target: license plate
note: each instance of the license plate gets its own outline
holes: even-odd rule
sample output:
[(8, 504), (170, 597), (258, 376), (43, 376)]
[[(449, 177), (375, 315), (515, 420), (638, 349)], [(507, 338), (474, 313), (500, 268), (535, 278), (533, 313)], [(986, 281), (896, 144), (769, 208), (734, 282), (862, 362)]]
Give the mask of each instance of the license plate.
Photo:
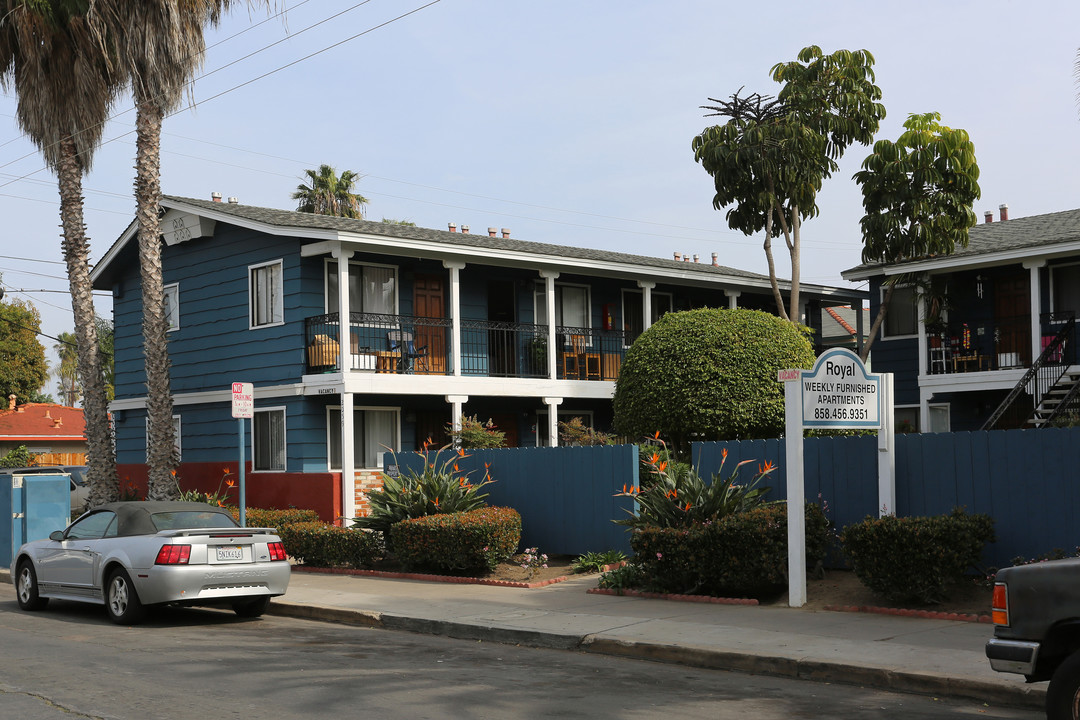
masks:
[(218, 562), (237, 561), (243, 560), (243, 548), (238, 546), (216, 546), (216, 557)]

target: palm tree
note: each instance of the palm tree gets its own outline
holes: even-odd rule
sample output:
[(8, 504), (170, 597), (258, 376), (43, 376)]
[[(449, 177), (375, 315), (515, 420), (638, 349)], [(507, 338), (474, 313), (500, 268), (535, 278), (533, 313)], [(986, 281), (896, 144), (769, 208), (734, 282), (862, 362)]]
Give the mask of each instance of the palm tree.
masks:
[(179, 459), (175, 458), (167, 338), (168, 322), (165, 311), (161, 258), (160, 208), (160, 137), (164, 116), (178, 107), (196, 70), (201, 66), (205, 45), (203, 30), (206, 25), (216, 25), (234, 0), (96, 0), (97, 11), (103, 19), (104, 33), (116, 43), (120, 69), (131, 82), (136, 108), (136, 211), (142, 285), (144, 357), (147, 387), (148, 436), (147, 441), (148, 499), (176, 499), (180, 494), (172, 474)]
[(322, 164), (318, 171), (308, 169), (305, 173), (311, 185), (300, 184), (292, 195), (292, 199), (299, 201), (297, 211), (351, 218), (363, 218), (363, 206), (369, 201), (361, 195), (352, 192), (354, 185), (360, 176), (356, 173), (346, 170), (339, 176), (331, 165)]
[(59, 380), (58, 391), (65, 406), (73, 407), (82, 394), (79, 384), (77, 338), (74, 333), (64, 332), (59, 334), (53, 347), (57, 354), (60, 362), (54, 373)]
[(14, 87), (18, 97), (17, 116), (21, 128), (39, 148), (47, 164), (57, 173), (63, 234), (62, 247), (67, 269), (75, 323), (79, 373), (83, 379), (91, 504), (97, 504), (118, 498), (119, 488), (99, 356), (88, 261), (89, 247), (83, 218), (82, 175), (89, 170), (94, 150), (99, 146), (108, 111), (120, 90), (100, 33), (94, 31), (87, 17), (91, 0), (0, 0), (0, 82), (6, 88)]

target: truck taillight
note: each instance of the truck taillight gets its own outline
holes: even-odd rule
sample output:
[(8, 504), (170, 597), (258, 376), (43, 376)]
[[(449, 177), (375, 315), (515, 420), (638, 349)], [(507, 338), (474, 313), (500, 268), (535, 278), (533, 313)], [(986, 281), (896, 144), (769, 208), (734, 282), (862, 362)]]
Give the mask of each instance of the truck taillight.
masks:
[(995, 625), (1009, 626), (1007, 585), (1004, 583), (996, 583), (993, 589), (992, 602), (992, 620)]
[(282, 542), (268, 542), (268, 548), (271, 561), (283, 561), (287, 560), (287, 557), (284, 546)]
[(167, 544), (162, 546), (157, 555), (155, 562), (156, 565), (167, 565), (188, 564), (191, 551), (191, 546), (186, 544)]

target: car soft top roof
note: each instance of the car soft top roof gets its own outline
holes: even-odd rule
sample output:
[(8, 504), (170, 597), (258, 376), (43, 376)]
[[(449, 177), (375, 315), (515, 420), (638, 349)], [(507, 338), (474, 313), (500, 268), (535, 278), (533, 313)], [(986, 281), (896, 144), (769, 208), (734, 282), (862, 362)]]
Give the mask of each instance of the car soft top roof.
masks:
[(158, 530), (151, 519), (152, 514), (170, 512), (211, 512), (227, 516), (234, 523), (231, 513), (226, 509), (203, 503), (178, 501), (123, 501), (104, 504), (94, 508), (92, 512), (111, 511), (117, 515), (117, 535), (157, 534)]

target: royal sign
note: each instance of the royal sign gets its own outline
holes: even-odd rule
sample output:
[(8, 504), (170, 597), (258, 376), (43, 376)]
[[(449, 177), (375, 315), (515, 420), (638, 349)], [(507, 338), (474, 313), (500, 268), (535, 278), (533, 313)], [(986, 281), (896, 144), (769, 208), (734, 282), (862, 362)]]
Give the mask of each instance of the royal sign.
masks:
[(814, 428), (859, 429), (878, 429), (881, 424), (881, 379), (879, 375), (869, 374), (859, 357), (849, 350), (841, 348), (835, 348), (822, 354), (811, 371), (802, 371), (802, 376), (799, 380), (802, 397), (803, 427)]

